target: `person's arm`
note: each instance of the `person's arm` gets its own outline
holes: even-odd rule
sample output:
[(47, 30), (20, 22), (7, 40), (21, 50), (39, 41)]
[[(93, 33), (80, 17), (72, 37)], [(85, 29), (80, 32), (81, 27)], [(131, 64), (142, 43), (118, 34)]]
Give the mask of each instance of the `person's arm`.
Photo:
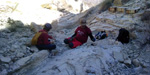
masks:
[(48, 38), (53, 39), (53, 37), (49, 35)]
[(91, 40), (92, 40), (94, 43), (96, 39), (93, 37), (92, 33), (89, 34)]
[(43, 35), (43, 42), (45, 45), (50, 44), (50, 41), (48, 41), (49, 35), (48, 36), (45, 32)]
[(76, 33), (75, 33), (71, 36), (73, 39), (76, 35)]
[(118, 41), (118, 37), (114, 40), (117, 41)]
[(94, 38), (90, 29), (88, 29), (88, 36), (90, 36), (90, 38), (94, 43), (96, 39)]
[(78, 27), (75, 31), (75, 33), (71, 36), (70, 40), (72, 41), (75, 37), (77, 33), (78, 29)]
[(77, 33), (74, 33), (69, 40), (71, 41), (75, 38), (76, 34)]

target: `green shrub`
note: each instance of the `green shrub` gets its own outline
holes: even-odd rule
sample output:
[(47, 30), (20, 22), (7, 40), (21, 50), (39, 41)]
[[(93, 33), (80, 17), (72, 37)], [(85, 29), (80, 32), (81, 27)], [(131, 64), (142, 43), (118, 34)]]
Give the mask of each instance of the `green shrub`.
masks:
[(14, 21), (13, 19), (8, 18), (7, 24), (6, 27), (12, 32), (13, 32), (17, 30), (17, 28), (22, 28), (24, 25), (22, 22), (17, 20), (18, 21)]

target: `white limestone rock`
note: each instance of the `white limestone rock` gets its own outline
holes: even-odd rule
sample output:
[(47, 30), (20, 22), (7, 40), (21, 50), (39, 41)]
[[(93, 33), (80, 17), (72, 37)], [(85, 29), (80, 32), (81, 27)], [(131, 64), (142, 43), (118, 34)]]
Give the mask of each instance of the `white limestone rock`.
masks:
[(0, 61), (5, 62), (3, 63), (8, 63), (12, 60), (11, 59), (10, 57), (2, 57), (4, 56), (0, 57)]
[(19, 58), (24, 56), (24, 53), (17, 53), (17, 57), (19, 57)]
[(120, 62), (123, 62), (124, 61), (123, 56), (124, 55), (120, 52), (115, 52), (114, 50), (113, 54), (114, 58), (115, 59)]
[(129, 65), (131, 65), (131, 61), (132, 60), (128, 59), (124, 61), (124, 64)]
[[(46, 58), (48, 57), (49, 52), (47, 50), (43, 50), (37, 53), (35, 53), (31, 55), (21, 59), (15, 62), (15, 64), (13, 66), (13, 71), (20, 69), (24, 67), (24, 68), (31, 65), (33, 65), (37, 66), (36, 65), (41, 62)], [(30, 66), (32, 67), (34, 66)]]
[(139, 60), (135, 59), (132, 60), (133, 65), (136, 65), (134, 66), (139, 67), (140, 65), (140, 64)]

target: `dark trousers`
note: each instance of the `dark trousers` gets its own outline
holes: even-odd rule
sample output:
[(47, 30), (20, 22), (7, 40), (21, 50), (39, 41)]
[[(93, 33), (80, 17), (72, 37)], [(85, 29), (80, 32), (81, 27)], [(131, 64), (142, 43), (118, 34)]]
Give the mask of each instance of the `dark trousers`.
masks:
[(56, 45), (54, 44), (49, 44), (47, 45), (36, 45), (36, 47), (40, 50), (46, 49), (51, 50), (56, 48)]

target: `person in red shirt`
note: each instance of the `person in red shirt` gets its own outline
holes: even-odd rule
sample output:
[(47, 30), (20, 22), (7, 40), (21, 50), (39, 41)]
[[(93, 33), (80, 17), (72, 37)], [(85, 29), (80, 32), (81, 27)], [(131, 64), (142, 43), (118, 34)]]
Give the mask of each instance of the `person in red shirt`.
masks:
[(91, 39), (94, 43), (95, 42), (95, 38), (93, 36), (91, 31), (86, 25), (86, 20), (84, 19), (83, 18), (80, 22), (80, 26), (76, 29), (74, 35), (71, 37), (65, 39), (64, 42), (64, 43), (69, 45), (70, 48), (76, 48), (76, 47), (81, 45), (87, 42), (88, 38), (89, 35)]
[(48, 35), (48, 33), (52, 27), (51, 24), (47, 23), (44, 25), (44, 28), (38, 32), (42, 32), (43, 33), (39, 36), (36, 47), (40, 50), (45, 49), (51, 50), (56, 48), (56, 45), (51, 42), (50, 39), (53, 39), (52, 36)]

